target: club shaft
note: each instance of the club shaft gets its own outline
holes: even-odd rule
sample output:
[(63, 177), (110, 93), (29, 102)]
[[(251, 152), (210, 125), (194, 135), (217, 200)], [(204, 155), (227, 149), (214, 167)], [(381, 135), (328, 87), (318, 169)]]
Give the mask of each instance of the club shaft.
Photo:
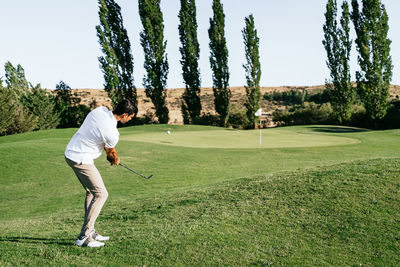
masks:
[(138, 175), (146, 179), (148, 179), (152, 177), (152, 175), (151, 175), (148, 177), (145, 176), (133, 170), (125, 165), (121, 163), (118, 164), (125, 168)]

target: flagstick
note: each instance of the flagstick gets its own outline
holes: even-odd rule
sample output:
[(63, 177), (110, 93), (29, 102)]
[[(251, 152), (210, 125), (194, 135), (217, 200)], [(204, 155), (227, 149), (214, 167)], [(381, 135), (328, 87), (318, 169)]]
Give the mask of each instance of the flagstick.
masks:
[(258, 117), (259, 117), (259, 121), (260, 137), (260, 147), (262, 143), (262, 139), (261, 126), (261, 122), (262, 110), (260, 107), (254, 115)]

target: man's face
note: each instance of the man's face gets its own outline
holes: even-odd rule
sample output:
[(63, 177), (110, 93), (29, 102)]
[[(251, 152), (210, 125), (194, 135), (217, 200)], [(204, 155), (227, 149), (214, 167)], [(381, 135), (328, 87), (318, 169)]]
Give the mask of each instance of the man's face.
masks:
[(124, 124), (128, 122), (133, 118), (135, 114), (130, 115), (127, 113), (123, 113), (125, 114), (122, 114), (120, 122)]

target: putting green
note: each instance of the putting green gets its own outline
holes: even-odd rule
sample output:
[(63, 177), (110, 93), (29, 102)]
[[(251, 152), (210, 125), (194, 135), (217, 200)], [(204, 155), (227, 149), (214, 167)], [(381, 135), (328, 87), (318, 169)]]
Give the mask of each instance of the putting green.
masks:
[(298, 132), (291, 130), (286, 130), (282, 128), (276, 128), (272, 129), (263, 129), (261, 135), (261, 146), (260, 143), (260, 130), (237, 130), (223, 129), (204, 131), (176, 131), (178, 132), (171, 131), (170, 135), (167, 132), (145, 133), (122, 135), (120, 139), (126, 141), (131, 141), (144, 142), (183, 147), (208, 148), (272, 148), (295, 147), (335, 146), (359, 143), (359, 140), (346, 137), (332, 135), (310, 131), (304, 132)]

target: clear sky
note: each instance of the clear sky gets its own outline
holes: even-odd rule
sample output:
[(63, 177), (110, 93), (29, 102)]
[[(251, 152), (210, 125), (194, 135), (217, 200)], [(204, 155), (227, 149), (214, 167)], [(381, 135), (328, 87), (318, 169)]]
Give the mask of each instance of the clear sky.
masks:
[[(34, 84), (40, 83), (43, 88), (53, 89), (61, 79), (73, 88), (103, 88), (103, 76), (97, 59), (101, 54), (95, 27), (99, 24), (98, 13), (98, 4), (96, 0), (1, 0), (0, 29), (0, 76), (4, 76), (4, 65), (8, 60), (15, 66), (20, 63), (25, 70), (27, 79)], [(230, 86), (243, 86), (245, 82), (245, 73), (242, 65), (245, 61), (242, 33), (244, 26), (244, 18), (250, 14), (254, 15), (260, 41), (260, 58), (262, 70), (261, 86), (298, 85), (321, 85), (330, 76), (326, 64), (326, 54), (322, 44), (325, 6), (326, 0), (221, 0), (226, 17), (226, 36), (229, 53)], [(161, 7), (163, 12), (169, 64), (168, 88), (184, 87), (181, 71), (179, 47), (178, 22), (180, 0), (161, 0)], [(141, 88), (144, 74), (143, 63), (144, 58), (139, 36), (142, 27), (138, 13), (138, 0), (115, 0), (121, 6), (124, 23), (131, 42), (134, 61), (134, 75), (136, 88)], [(212, 87), (212, 76), (209, 63), (208, 33), (209, 19), (212, 15), (212, 0), (197, 0), (198, 37), (200, 44), (200, 66), (202, 87)], [(389, 15), (389, 37), (392, 41), (391, 52), (394, 67), (392, 84), (400, 85), (400, 15), (400, 0), (383, 0)], [(355, 45), (353, 45), (351, 64), (352, 79), (357, 68), (357, 57)], [(339, 7), (342, 1), (338, 0)], [(352, 35), (354, 41), (354, 29)]]

